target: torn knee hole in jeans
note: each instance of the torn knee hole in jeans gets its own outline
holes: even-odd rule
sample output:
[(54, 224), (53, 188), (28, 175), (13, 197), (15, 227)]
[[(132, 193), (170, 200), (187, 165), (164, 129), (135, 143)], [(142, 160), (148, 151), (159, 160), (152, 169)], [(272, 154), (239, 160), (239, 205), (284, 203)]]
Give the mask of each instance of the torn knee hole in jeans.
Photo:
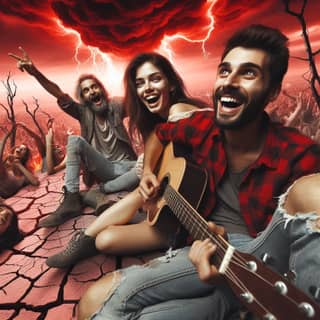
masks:
[(311, 233), (316, 232), (316, 233), (320, 233), (320, 217), (318, 213), (316, 212), (296, 212), (294, 215), (287, 213), (286, 209), (284, 208), (287, 197), (288, 194), (293, 185), (292, 186), (288, 188), (287, 192), (283, 194), (279, 197), (279, 201), (277, 210), (286, 220), (284, 228), (286, 228), (286, 227), (290, 221), (296, 220), (305, 221), (307, 230)]
[(311, 233), (320, 233), (320, 217), (317, 213), (313, 212), (309, 212), (311, 213), (297, 213), (294, 215), (290, 215), (286, 213), (284, 213), (284, 217), (286, 218), (285, 227), (286, 229), (286, 227), (290, 221), (298, 221), (296, 220), (304, 221), (306, 224), (306, 229)]
[(166, 254), (150, 261), (144, 266), (155, 267), (161, 263), (166, 263), (170, 262), (170, 260), (176, 256), (179, 251), (180, 250), (173, 250), (171, 246), (166, 252)]
[(312, 220), (308, 220), (307, 225), (311, 231), (315, 232), (319, 232), (320, 234), (320, 219), (319, 215), (316, 219)]
[(105, 300), (106, 301), (112, 296), (115, 291), (119, 286), (120, 284), (124, 279), (125, 278), (121, 272), (122, 271), (116, 271), (114, 272), (113, 273), (112, 279), (111, 281), (111, 285), (108, 292), (106, 297)]

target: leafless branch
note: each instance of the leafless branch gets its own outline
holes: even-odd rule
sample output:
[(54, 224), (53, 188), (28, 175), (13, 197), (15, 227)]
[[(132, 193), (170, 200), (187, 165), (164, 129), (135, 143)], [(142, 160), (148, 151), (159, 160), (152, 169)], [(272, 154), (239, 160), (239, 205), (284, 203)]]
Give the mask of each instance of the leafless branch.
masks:
[[(303, 0), (299, 10), (295, 11), (291, 10), (290, 5), (292, 0), (283, 0), (284, 5), (285, 7), (285, 11), (289, 14), (297, 18), (300, 24), (305, 45), (306, 46), (307, 58), (305, 61), (308, 61), (311, 73), (311, 77), (307, 80), (310, 84), (311, 90), (319, 109), (320, 109), (320, 95), (317, 88), (320, 88), (320, 77), (316, 65), (314, 57), (320, 52), (320, 49), (314, 52), (313, 51), (311, 46), (311, 42), (309, 38), (306, 22), (304, 16), (305, 11), (308, 1), (309, 0)], [(304, 58), (300, 58), (300, 60), (304, 60)]]

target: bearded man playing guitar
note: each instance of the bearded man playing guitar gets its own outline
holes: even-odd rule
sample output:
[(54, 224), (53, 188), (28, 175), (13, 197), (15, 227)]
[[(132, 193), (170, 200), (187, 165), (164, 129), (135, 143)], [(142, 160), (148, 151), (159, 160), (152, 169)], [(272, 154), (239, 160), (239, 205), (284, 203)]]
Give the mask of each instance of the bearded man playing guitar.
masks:
[[(266, 280), (268, 276), (274, 277), (274, 272), (264, 266), (261, 261), (238, 251), (234, 248), (259, 255), (261, 250), (260, 242), (250, 247), (256, 236), (266, 228), (271, 219), (279, 197), (294, 180), (320, 170), (320, 149), (313, 141), (294, 130), (271, 122), (264, 110), (268, 103), (274, 100), (279, 94), (283, 77), (287, 70), (289, 54), (286, 44), (288, 40), (279, 30), (259, 25), (253, 25), (239, 31), (230, 38), (222, 55), (213, 92), (214, 112), (202, 112), (172, 124), (168, 123), (159, 124), (146, 143), (145, 152), (144, 174), (140, 183), (140, 192), (146, 200), (157, 198), (160, 191), (171, 210), (195, 239), (211, 239), (197, 243), (192, 251), (198, 251), (197, 246), (210, 246), (210, 241), (216, 241), (219, 255), (214, 255), (215, 263), (219, 264), (219, 271), (224, 274), (240, 301), (250, 309), (266, 319), (282, 318), (281, 307), (273, 308), (272, 302), (278, 304), (276, 292), (281, 299), (296, 289), (282, 277), (275, 277), (274, 291)], [(97, 282), (89, 289), (81, 300), (79, 308), (79, 319), (173, 319), (223, 319), (234, 313), (239, 305), (234, 295), (224, 282), (206, 283), (200, 280), (197, 270), (188, 258), (190, 247), (177, 250), (169, 250), (166, 256), (154, 260), (143, 266), (134, 266), (108, 275)], [(204, 183), (202, 197), (196, 212), (181, 196), (179, 192), (170, 186), (163, 188), (162, 175), (155, 176), (154, 171), (164, 148), (170, 142), (186, 147), (193, 163), (204, 169), (207, 179)], [(298, 309), (302, 311), (300, 319), (306, 315), (312, 317), (319, 314), (308, 298), (303, 302), (304, 294), (297, 291)], [(228, 236), (228, 243), (220, 236), (210, 234), (206, 220), (223, 226)], [(253, 295), (252, 291), (264, 293), (269, 286), (275, 301), (263, 300), (267, 308)], [(199, 261), (191, 256), (199, 271), (204, 257), (208, 267), (209, 258), (216, 248), (212, 246)], [(280, 272), (285, 271), (287, 262), (275, 262), (275, 269)], [(266, 263), (273, 263), (273, 254), (259, 256)], [(194, 176), (188, 185), (191, 191), (198, 189)], [(163, 181), (170, 180), (172, 173), (163, 176)], [(285, 299), (284, 305), (291, 305), (292, 299)], [(236, 270), (229, 269), (230, 261)], [(181, 206), (183, 210), (177, 214)], [(183, 215), (189, 211), (189, 216)], [(260, 270), (264, 273), (261, 277)]]

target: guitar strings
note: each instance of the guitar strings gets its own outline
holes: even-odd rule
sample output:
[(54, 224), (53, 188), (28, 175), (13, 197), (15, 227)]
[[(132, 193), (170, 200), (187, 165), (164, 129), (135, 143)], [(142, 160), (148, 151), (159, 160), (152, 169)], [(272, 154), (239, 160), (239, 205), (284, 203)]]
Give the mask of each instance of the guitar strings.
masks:
[[(207, 222), (186, 200), (185, 198), (172, 187), (168, 185), (164, 193), (165, 201), (166, 199), (168, 205), (177, 216), (182, 224), (185, 225), (191, 234), (196, 236), (193, 238), (204, 240), (205, 237), (209, 238), (217, 245), (217, 249), (215, 253), (221, 261), (224, 256), (229, 244), (221, 235), (212, 234), (208, 227)], [(251, 273), (261, 281), (263, 281), (274, 289), (274, 284), (272, 283), (255, 272), (251, 271), (248, 267), (247, 261), (236, 251), (235, 251), (231, 262)], [(246, 286), (234, 272), (228, 266), (224, 274), (228, 278), (241, 290), (244, 292), (250, 292)], [(266, 312), (267, 310), (259, 300), (255, 297), (255, 301), (258, 306)], [(297, 306), (299, 304), (288, 296), (284, 297)], [(192, 214), (187, 215), (185, 212), (189, 212), (192, 211)], [(200, 231), (200, 235), (198, 236), (198, 229)], [(195, 231), (192, 230), (196, 227)]]
[[(248, 288), (246, 286), (236, 274), (232, 271), (231, 267), (227, 266), (229, 267), (226, 270), (225, 275), (230, 279), (231, 279), (232, 283), (238, 285), (239, 289), (240, 287), (243, 292), (250, 292)], [(260, 283), (264, 283), (268, 285), (270, 288), (268, 289), (275, 289), (274, 284), (264, 277), (262, 277), (259, 273), (251, 271), (250, 269), (244, 268), (242, 264), (239, 264), (232, 260), (230, 264), (238, 265), (240, 268), (245, 269), (252, 274), (259, 280), (260, 280)], [(282, 295), (282, 299), (286, 299), (287, 300), (298, 308), (299, 307), (299, 303), (295, 299), (288, 295)], [(264, 310), (266, 311), (267, 309), (263, 304), (258, 298), (254, 297), (255, 302)], [(290, 286), (289, 284), (289, 288), (290, 290)]]
[[(212, 234), (208, 227), (207, 221), (187, 202), (185, 198), (169, 185), (165, 188), (164, 196), (167, 201), (169, 206), (175, 213), (179, 219), (182, 224), (186, 226), (190, 234), (194, 225), (205, 237), (198, 237), (196, 231), (194, 238), (204, 240), (205, 238), (209, 238), (217, 245), (217, 250), (216, 254), (221, 260), (224, 256), (224, 254), (229, 246), (229, 243), (220, 235), (216, 235)], [(246, 264), (246, 261), (240, 256), (236, 256), (240, 263)], [(187, 215), (185, 212), (189, 212), (192, 211), (192, 214)], [(218, 249), (221, 248), (222, 252)]]
[[(225, 276), (231, 280), (233, 285), (237, 286), (240, 290), (242, 292), (250, 292), (246, 286), (234, 272), (228, 267), (225, 272)], [(258, 307), (260, 307), (259, 313), (262, 314), (263, 311), (265, 314), (268, 313), (268, 309), (260, 302), (258, 298), (254, 296), (254, 300), (256, 305), (255, 308)], [(242, 300), (243, 303), (250, 304), (245, 301)], [(243, 268), (243, 267), (240, 263), (240, 267)]]
[[(213, 235), (210, 231), (206, 222), (203, 217), (199, 215), (197, 211), (174, 189), (168, 185), (165, 191), (164, 196), (168, 204), (171, 209), (179, 219), (182, 224), (185, 225), (192, 235), (192, 227), (196, 226), (198, 230), (202, 231), (202, 234), (209, 238), (217, 245), (217, 249), (214, 256), (218, 256), (222, 261), (229, 243), (220, 235)], [(228, 267), (225, 272), (225, 276), (231, 280), (242, 292), (248, 291), (246, 287), (240, 279), (236, 276), (232, 270)], [(248, 269), (244, 259), (241, 259), (241, 256), (236, 255), (235, 259), (240, 267)], [(257, 303), (261, 309), (266, 310), (260, 302), (255, 299)], [(189, 211), (192, 210), (192, 215), (188, 215), (184, 213)], [(194, 238), (198, 239), (204, 237), (198, 237), (196, 232)]]

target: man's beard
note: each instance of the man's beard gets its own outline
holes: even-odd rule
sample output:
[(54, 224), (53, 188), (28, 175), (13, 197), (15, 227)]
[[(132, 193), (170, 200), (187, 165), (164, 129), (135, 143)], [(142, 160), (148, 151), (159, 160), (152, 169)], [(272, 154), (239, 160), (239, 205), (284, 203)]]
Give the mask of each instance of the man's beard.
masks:
[(103, 98), (101, 105), (97, 106), (94, 102), (90, 101), (86, 101), (86, 106), (88, 106), (96, 115), (100, 116), (106, 114), (106, 113), (108, 109), (108, 102)]
[(213, 101), (215, 113), (215, 121), (216, 125), (222, 129), (235, 130), (240, 129), (244, 127), (252, 122), (259, 117), (267, 103), (269, 91), (267, 90), (259, 96), (254, 97), (251, 101), (247, 103), (239, 118), (229, 123), (225, 123), (217, 119), (218, 102), (219, 96), (217, 98), (213, 97)]

